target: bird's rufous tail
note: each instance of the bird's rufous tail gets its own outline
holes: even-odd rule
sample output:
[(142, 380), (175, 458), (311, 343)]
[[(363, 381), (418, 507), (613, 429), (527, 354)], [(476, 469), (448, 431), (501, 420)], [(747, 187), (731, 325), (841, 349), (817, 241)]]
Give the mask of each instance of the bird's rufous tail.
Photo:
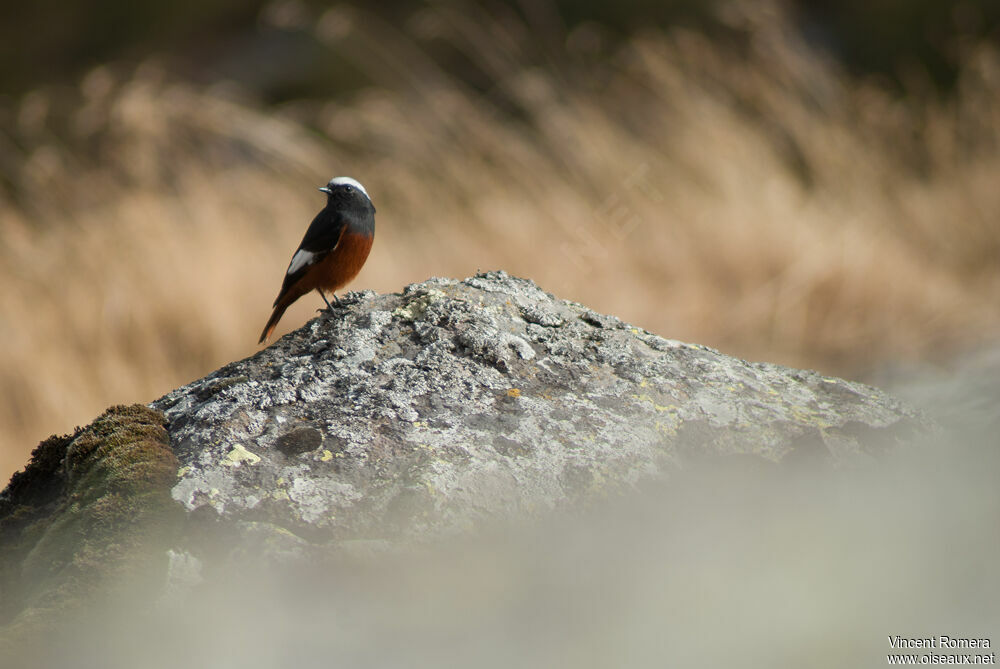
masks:
[(258, 344), (262, 344), (269, 339), (283, 314), (287, 308), (288, 304), (280, 304), (275, 306), (273, 311), (262, 332)]
[(269, 339), (278, 323), (288, 307), (300, 297), (304, 294), (304, 291), (294, 289), (280, 295), (275, 301), (272, 313), (265, 326), (259, 339), (258, 344), (262, 344)]

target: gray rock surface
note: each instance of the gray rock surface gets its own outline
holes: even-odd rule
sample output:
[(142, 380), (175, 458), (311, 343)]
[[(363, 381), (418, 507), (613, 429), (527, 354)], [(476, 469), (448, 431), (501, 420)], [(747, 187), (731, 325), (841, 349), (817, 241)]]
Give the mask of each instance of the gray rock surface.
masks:
[(705, 347), (668, 340), (542, 291), (534, 283), (493, 271), (464, 280), (434, 279), (407, 287), (401, 294), (350, 293), (332, 315), (322, 315), (252, 357), (231, 364), (152, 403), (166, 415), (171, 442), (182, 467), (171, 495), (190, 511), (229, 521), (281, 556), (326, 542), (357, 545), (396, 536), (424, 539), (499, 520), (536, 515), (625, 491), (716, 456), (735, 456), (764, 463), (812, 462), (819, 466), (856, 467), (930, 427), (920, 414), (872, 387), (814, 373), (735, 359)]

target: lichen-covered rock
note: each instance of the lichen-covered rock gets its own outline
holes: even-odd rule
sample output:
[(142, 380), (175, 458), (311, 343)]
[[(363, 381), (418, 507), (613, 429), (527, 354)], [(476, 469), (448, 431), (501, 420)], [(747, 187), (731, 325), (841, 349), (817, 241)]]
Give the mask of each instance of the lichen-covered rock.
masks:
[(589, 501), (683, 469), (689, 462), (716, 455), (750, 456), (766, 464), (808, 460), (846, 467), (858, 465), (929, 426), (919, 414), (874, 388), (814, 373), (735, 359), (705, 347), (668, 340), (543, 292), (533, 283), (493, 271), (463, 281), (434, 279), (407, 287), (401, 294), (351, 293), (336, 308), (254, 356), (229, 365), (152, 403), (167, 419), (172, 445), (181, 465), (172, 495), (189, 512), (209, 513), (232, 528), (252, 528), (253, 543), (292, 553), (304, 546), (401, 536), (422, 538)]

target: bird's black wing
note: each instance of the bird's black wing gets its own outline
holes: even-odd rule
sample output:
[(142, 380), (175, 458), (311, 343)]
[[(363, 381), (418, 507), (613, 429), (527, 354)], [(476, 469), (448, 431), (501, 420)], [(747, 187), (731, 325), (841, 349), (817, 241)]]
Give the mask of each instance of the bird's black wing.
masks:
[(300, 244), (299, 249), (318, 254), (324, 255), (335, 248), (339, 242), (347, 223), (346, 219), (340, 214), (332, 211), (328, 208), (324, 208), (314, 219), (307, 230)]
[[(275, 306), (291, 287), (295, 285), (306, 273), (311, 266), (323, 260), (339, 243), (347, 227), (347, 222), (344, 217), (325, 208), (314, 218), (292, 258), (275, 302)], [(308, 260), (292, 270), (301, 251), (312, 255)]]

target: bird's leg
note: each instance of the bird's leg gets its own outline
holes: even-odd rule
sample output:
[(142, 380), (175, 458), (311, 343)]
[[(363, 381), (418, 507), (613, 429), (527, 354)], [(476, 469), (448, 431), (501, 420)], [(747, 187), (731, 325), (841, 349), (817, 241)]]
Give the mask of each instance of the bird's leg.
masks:
[[(317, 288), (317, 290), (326, 304), (328, 309), (318, 309), (317, 312), (326, 312), (332, 314), (333, 308), (322, 289)], [(335, 303), (339, 306), (339, 302), (334, 293), (334, 299)]]

